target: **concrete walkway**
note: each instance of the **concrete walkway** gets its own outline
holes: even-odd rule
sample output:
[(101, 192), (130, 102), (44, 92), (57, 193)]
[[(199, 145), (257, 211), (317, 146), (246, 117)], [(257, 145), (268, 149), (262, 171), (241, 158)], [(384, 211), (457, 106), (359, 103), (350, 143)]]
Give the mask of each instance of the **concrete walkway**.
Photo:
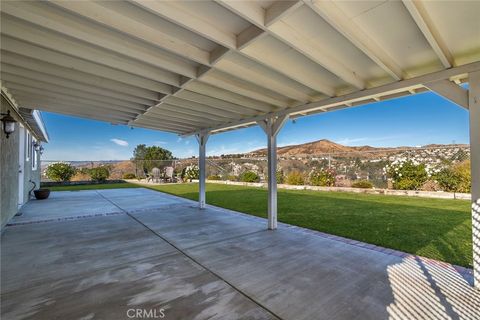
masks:
[(67, 192), (54, 192), (49, 200), (29, 202), (22, 210), (23, 214), (13, 220), (2, 235), (1, 256), (1, 317), (7, 319), (129, 319), (139, 311), (144, 318), (163, 315), (165, 319), (437, 319), (480, 319), (480, 292), (471, 288), (468, 276), (449, 265), (406, 255), (398, 256), (388, 251), (372, 250), (354, 242), (350, 243), (282, 224), (278, 231), (266, 231), (266, 220), (213, 207), (202, 210), (196, 209), (196, 203), (142, 188)]

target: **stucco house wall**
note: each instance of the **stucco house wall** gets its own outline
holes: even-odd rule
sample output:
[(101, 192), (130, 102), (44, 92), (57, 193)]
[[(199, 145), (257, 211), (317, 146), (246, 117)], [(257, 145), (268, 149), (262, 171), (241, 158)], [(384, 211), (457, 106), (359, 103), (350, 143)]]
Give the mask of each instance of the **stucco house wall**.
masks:
[[(27, 132), (31, 137), (32, 141), (36, 139), (34, 135), (28, 130), (27, 126), (14, 110), (8, 101), (2, 95), (0, 107), (1, 113), (7, 113), (8, 109), (17, 122), (15, 131), (7, 139), (2, 126), (0, 131), (0, 221), (2, 230), (11, 218), (18, 212), (19, 204), (26, 203), (29, 199), (29, 193), (34, 185), (29, 181), (34, 181), (38, 190), (40, 183), (41, 166), (39, 154), (32, 147), (27, 138), (23, 141), (22, 146), (25, 150), (25, 161), (22, 169), (24, 173), (24, 186), (23, 199), (19, 199), (19, 159), (20, 137), (20, 123), (25, 129), (25, 137), (27, 137)], [(32, 158), (34, 155), (37, 160), (36, 170), (32, 168)], [(30, 157), (27, 159), (28, 151), (30, 147)]]
[[(1, 228), (17, 213), (18, 205), (18, 194), (19, 182), (18, 176), (19, 154), (19, 130), (17, 130), (7, 139), (2, 126), (0, 134), (0, 205), (0, 210)], [(1, 113), (5, 113), (10, 110), (13, 117), (18, 121), (21, 121), (14, 113), (7, 101), (1, 96)]]

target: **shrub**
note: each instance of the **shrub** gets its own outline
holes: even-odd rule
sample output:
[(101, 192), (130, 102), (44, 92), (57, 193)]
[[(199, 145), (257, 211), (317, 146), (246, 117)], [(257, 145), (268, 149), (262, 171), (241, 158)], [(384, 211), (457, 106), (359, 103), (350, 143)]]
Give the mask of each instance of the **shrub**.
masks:
[(282, 171), (281, 169), (276, 171), (276, 179), (278, 184), (283, 184), (285, 182), (285, 178), (283, 170)]
[(385, 167), (385, 170), (389, 178), (391, 179), (394, 189), (403, 190), (419, 190), (429, 178), (429, 173), (428, 173), (425, 165), (411, 160), (400, 159), (395, 161), (390, 165)]
[(470, 192), (471, 186), (470, 161), (465, 161), (454, 166), (442, 169), (441, 171), (434, 175), (435, 180), (437, 181), (440, 186), (442, 190), (449, 192), (463, 192), (467, 193)]
[(286, 183), (290, 185), (304, 185), (305, 181), (304, 177), (302, 173), (298, 171), (291, 171), (286, 177)]
[(225, 175), (225, 180), (232, 181), (237, 181), (238, 179), (238, 177), (234, 175), (227, 175), (226, 177)]
[(56, 181), (64, 181), (62, 182), (69, 181), (76, 173), (76, 168), (67, 163), (63, 162), (59, 162), (57, 163), (53, 163), (47, 166), (45, 170), (45, 175), (50, 179)]
[(373, 184), (369, 181), (365, 180), (360, 180), (352, 183), (352, 187), (355, 188), (362, 188), (369, 189), (373, 188)]
[(209, 180), (221, 180), (221, 176), (217, 175), (211, 175), (206, 178)]
[(312, 171), (311, 172), (309, 176), (310, 184), (314, 186), (334, 186), (335, 184), (335, 171), (332, 169), (325, 169), (321, 168), (323, 169), (316, 169)]
[(256, 173), (252, 171), (245, 171), (239, 176), (239, 180), (243, 182), (258, 182), (260, 179), (257, 173)]
[(123, 175), (123, 179), (135, 179), (136, 177), (137, 176), (133, 173), (126, 173), (124, 174)]
[(185, 168), (185, 172), (184, 175), (185, 179), (189, 179), (190, 181), (193, 179), (199, 179), (199, 167), (196, 165), (190, 165)]
[(98, 167), (90, 169), (90, 174), (91, 178), (93, 181), (102, 182), (106, 180), (107, 180), (110, 175), (110, 173), (107, 167), (103, 166), (99, 166), (101, 167)]

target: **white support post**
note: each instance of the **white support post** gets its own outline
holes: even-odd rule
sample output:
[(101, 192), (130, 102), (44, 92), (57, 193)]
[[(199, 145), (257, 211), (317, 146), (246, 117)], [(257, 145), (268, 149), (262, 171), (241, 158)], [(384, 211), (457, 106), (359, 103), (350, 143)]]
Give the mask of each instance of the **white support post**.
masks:
[(197, 133), (196, 137), (199, 144), (199, 208), (204, 210), (206, 202), (206, 187), (205, 183), (206, 177), (206, 144), (208, 140), (209, 134), (208, 132), (202, 132), (198, 134)]
[(277, 229), (277, 182), (276, 178), (277, 160), (277, 135), (288, 119), (288, 115), (287, 115), (276, 118), (272, 117), (262, 121), (257, 121), (267, 135), (268, 145), (268, 155), (267, 159), (268, 163), (268, 229), (273, 230)]
[(471, 185), (472, 207), (472, 233), (473, 255), (473, 261), (474, 283), (475, 288), (480, 289), (480, 70), (469, 74), (469, 107), (470, 129), (471, 170)]

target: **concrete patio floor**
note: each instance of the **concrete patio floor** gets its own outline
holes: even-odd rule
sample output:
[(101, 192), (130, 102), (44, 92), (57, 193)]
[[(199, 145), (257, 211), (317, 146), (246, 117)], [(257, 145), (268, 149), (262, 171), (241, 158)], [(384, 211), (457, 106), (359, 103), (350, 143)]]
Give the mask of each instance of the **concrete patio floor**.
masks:
[(407, 255), (397, 256), (390, 250), (381, 251), (355, 242), (349, 243), (317, 233), (282, 224), (277, 231), (267, 231), (264, 219), (209, 206), (206, 210), (197, 210), (195, 202), (146, 189), (140, 188), (65, 192), (53, 192), (49, 199), (41, 201), (32, 200), (21, 209), (22, 215), (14, 218), (2, 234), (1, 253), (1, 316), (5, 319), (129, 319), (128, 309), (157, 310), (164, 309), (164, 319), (431, 319), (480, 319), (480, 292), (470, 286), (471, 277), (450, 265)]

